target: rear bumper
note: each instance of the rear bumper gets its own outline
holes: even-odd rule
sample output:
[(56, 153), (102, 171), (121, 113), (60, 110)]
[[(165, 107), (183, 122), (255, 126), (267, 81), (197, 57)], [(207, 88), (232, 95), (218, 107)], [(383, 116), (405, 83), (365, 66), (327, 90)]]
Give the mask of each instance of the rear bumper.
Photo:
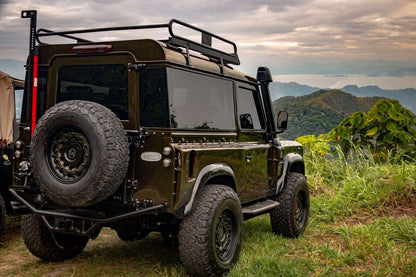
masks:
[(161, 204), (156, 205), (138, 210), (133, 211), (116, 215), (116, 216), (107, 217), (102, 213), (91, 213), (90, 211), (73, 209), (59, 210), (47, 210), (37, 209), (22, 197), (13, 189), (10, 188), (9, 191), (12, 196), (22, 204), (17, 206), (21, 209), (23, 208), (32, 213), (39, 214), (42, 218), (49, 230), (54, 232), (75, 234), (85, 236), (93, 236), (94, 232), (103, 225), (107, 225), (115, 222), (132, 218), (148, 214), (156, 214), (166, 210), (166, 206)]

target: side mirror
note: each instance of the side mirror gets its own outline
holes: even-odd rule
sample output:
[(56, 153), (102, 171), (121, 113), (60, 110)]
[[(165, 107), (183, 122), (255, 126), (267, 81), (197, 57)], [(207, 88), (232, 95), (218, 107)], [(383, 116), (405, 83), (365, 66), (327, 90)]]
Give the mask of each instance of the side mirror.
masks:
[(287, 129), (288, 118), (288, 114), (287, 111), (279, 111), (277, 118), (277, 129), (283, 131)]
[(267, 83), (273, 82), (272, 76), (270, 71), (269, 68), (265, 67), (259, 67), (257, 73), (257, 79), (260, 83), (264, 84), (263, 83), (269, 84)]

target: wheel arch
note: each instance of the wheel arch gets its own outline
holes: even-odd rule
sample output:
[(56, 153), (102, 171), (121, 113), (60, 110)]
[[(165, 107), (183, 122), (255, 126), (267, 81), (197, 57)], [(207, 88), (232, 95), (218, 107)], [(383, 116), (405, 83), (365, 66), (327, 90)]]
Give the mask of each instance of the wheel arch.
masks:
[(303, 159), (302, 158), (300, 159), (296, 159), (291, 162), (289, 168), (289, 172), (293, 172), (300, 173), (300, 174), (305, 175), (305, 167)]
[(236, 178), (234, 172), (231, 167), (227, 164), (223, 163), (213, 163), (215, 164), (210, 164), (201, 169), (197, 177), (193, 187), (191, 196), (185, 207), (184, 211), (184, 215), (188, 214), (191, 210), (197, 194), (204, 186), (208, 185), (219, 184), (227, 186), (231, 188), (236, 192)]
[(303, 157), (298, 153), (289, 153), (285, 156), (284, 161), (283, 172), (281, 176), (278, 180), (276, 186), (276, 194), (278, 194), (283, 188), (286, 182), (287, 177), (289, 172), (296, 172), (305, 175), (305, 167)]

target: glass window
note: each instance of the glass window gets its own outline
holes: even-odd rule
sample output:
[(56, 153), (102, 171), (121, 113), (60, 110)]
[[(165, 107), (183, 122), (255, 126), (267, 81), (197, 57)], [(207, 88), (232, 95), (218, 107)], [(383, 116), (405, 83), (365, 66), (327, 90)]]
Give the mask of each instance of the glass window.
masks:
[(84, 100), (96, 102), (107, 107), (115, 113), (120, 120), (128, 120), (128, 75), (127, 66), (120, 64), (104, 64), (102, 65), (87, 65), (63, 66), (59, 69), (58, 78), (57, 103), (68, 100)]
[(237, 99), (238, 115), (241, 129), (264, 129), (264, 125), (261, 119), (260, 114), (260, 106), (258, 100), (256, 91), (243, 88), (240, 87), (237, 92)]
[(140, 125), (147, 127), (169, 127), (169, 112), (166, 81), (166, 68), (145, 68), (140, 71), (139, 79), (140, 111)]
[(178, 128), (201, 129), (215, 129), (230, 130), (235, 129), (233, 94), (233, 86), (231, 81), (224, 80), (208, 76), (170, 68), (169, 68), (167, 70), (171, 127)]

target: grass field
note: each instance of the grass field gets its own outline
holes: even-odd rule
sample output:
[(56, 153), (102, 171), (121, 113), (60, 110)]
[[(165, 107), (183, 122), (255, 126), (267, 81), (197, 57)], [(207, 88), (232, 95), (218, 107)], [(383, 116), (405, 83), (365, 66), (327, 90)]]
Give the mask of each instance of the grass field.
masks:
[[(347, 163), (342, 159), (329, 162), (323, 157), (309, 153), (308, 171), (307, 175), (311, 191), (311, 212), (309, 225), (305, 233), (297, 239), (286, 239), (272, 234), (268, 215), (264, 215), (244, 223), (245, 231), (242, 253), (238, 265), (230, 272), (230, 276), (416, 276), (416, 165), (404, 163), (394, 164), (377, 164), (369, 158)], [(162, 237), (156, 233), (151, 233), (145, 240), (127, 243), (120, 240), (112, 230), (104, 229), (96, 240), (91, 240), (81, 255), (73, 259), (57, 263), (44, 262), (31, 255), (24, 245), (20, 234), (18, 218), (8, 218), (8, 225), (1, 240), (0, 257), (0, 276), (185, 276), (177, 250), (173, 247), (164, 245)]]

